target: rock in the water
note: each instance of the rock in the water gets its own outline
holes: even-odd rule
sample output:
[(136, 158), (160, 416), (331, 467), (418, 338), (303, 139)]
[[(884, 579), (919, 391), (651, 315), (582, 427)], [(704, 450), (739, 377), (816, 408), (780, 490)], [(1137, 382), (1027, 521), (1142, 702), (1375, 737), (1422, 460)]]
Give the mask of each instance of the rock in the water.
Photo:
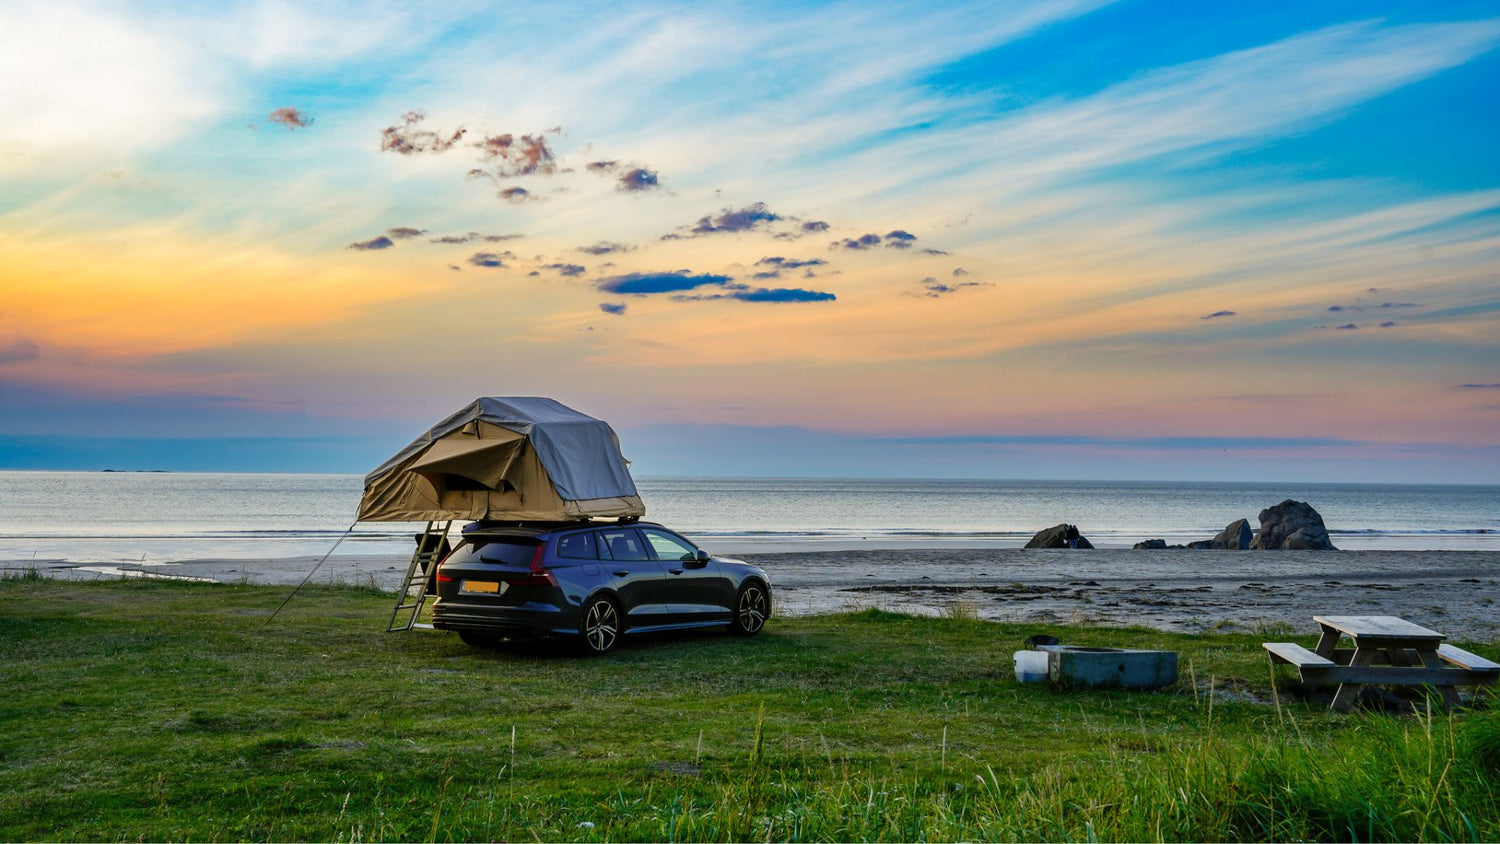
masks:
[(1135, 544), (1133, 548), (1137, 550), (1150, 550), (1165, 549), (1168, 547), (1165, 541), (1160, 539), (1149, 539)]
[(1093, 549), (1092, 545), (1087, 539), (1080, 535), (1076, 526), (1068, 524), (1061, 524), (1038, 532), (1024, 547), (1028, 549), (1065, 548)]
[(1185, 549), (1204, 550), (1215, 548), (1214, 540), (1202, 540), (1190, 542), (1185, 545)]
[(1247, 519), (1241, 519), (1229, 525), (1211, 541), (1211, 548), (1229, 550), (1245, 550), (1249, 548), (1253, 538), (1253, 533)]
[(1332, 544), (1321, 516), (1309, 504), (1288, 499), (1259, 513), (1260, 529), (1249, 546), (1252, 550), (1336, 550)]

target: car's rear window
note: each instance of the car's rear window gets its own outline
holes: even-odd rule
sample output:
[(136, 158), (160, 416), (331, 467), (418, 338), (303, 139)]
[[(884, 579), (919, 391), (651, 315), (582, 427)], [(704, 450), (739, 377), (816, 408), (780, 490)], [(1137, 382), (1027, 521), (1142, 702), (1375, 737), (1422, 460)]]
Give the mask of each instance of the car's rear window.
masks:
[(453, 554), (451, 561), (455, 563), (473, 562), (477, 561), (486, 563), (513, 566), (525, 566), (529, 565), (540, 543), (538, 539), (527, 537), (475, 537), (469, 539)]
[(597, 560), (598, 556), (595, 533), (590, 531), (565, 535), (559, 538), (557, 547), (559, 557), (570, 559)]

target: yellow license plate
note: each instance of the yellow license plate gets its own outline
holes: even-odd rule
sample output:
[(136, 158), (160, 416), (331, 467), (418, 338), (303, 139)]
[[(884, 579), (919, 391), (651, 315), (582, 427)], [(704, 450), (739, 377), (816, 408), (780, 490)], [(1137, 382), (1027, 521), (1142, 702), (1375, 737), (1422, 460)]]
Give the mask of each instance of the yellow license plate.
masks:
[(464, 580), (461, 591), (466, 592), (491, 593), (495, 593), (499, 592), (500, 583), (487, 581), (478, 581)]

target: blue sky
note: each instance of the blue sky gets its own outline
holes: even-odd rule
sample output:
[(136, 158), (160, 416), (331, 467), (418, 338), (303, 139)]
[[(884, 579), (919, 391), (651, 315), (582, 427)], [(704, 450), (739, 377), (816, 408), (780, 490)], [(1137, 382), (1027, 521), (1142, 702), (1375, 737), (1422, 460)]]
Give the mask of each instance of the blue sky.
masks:
[(1160, 478), (1222, 477), (1212, 454), (1242, 456), (1228, 472), (1255, 479), (1485, 481), (1499, 475), (1500, 355), (1500, 112), (1500, 12), (1492, 4), (1078, 2), (749, 4), (241, 3), (13, 2), (0, 14), (0, 316), (0, 467), (366, 470), (436, 419), (478, 395), (549, 395), (612, 422), (645, 473)]

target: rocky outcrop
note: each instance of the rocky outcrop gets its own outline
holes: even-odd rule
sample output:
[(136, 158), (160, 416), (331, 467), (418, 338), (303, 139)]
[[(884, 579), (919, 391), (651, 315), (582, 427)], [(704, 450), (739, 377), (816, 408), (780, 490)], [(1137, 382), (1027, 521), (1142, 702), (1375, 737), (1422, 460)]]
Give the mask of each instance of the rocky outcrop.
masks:
[(1336, 550), (1332, 544), (1321, 516), (1309, 504), (1288, 499), (1259, 513), (1260, 529), (1248, 547), (1257, 550)]
[(1227, 526), (1227, 527), (1210, 541), (1210, 548), (1220, 550), (1245, 550), (1251, 547), (1254, 535), (1246, 519), (1241, 519)]
[(1202, 540), (1187, 543), (1183, 548), (1195, 550), (1208, 550), (1214, 548), (1214, 540)]
[(1024, 547), (1028, 549), (1068, 548), (1091, 549), (1095, 547), (1079, 533), (1076, 526), (1064, 523), (1038, 532)]
[(1135, 544), (1132, 549), (1141, 550), (1157, 550), (1168, 548), (1166, 541), (1159, 539), (1149, 539)]

